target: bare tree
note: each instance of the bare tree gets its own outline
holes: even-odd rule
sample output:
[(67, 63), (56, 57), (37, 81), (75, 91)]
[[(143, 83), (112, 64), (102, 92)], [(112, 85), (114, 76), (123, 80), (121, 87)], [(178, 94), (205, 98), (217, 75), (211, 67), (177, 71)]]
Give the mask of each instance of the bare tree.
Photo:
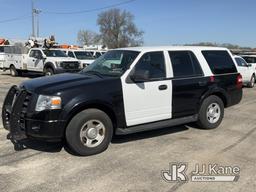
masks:
[(134, 16), (129, 12), (125, 11), (121, 11), (120, 9), (110, 9), (110, 10), (103, 12), (98, 15), (98, 19), (97, 22), (100, 28), (100, 30), (103, 42), (105, 44), (110, 48), (115, 48), (131, 46), (138, 46), (142, 44), (143, 44), (142, 35), (143, 37), (143, 32), (139, 30), (138, 29), (135, 24), (133, 20), (134, 20)]
[(77, 42), (81, 45), (91, 45), (100, 43), (101, 39), (100, 35), (95, 32), (88, 30), (80, 30), (78, 33), (77, 38)]

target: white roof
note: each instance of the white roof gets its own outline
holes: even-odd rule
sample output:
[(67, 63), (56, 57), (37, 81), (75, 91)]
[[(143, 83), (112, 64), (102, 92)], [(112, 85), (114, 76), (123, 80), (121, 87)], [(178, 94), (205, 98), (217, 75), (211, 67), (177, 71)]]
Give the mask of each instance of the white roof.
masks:
[(245, 57), (256, 57), (256, 55), (240, 55), (238, 56)]
[(227, 48), (219, 47), (214, 47), (198, 46), (154, 46), (150, 47), (136, 47), (120, 48), (116, 50), (122, 50), (139, 51), (157, 51), (162, 50), (160, 51), (167, 50), (165, 51), (176, 50), (192, 50), (196, 51), (209, 50), (227, 50)]

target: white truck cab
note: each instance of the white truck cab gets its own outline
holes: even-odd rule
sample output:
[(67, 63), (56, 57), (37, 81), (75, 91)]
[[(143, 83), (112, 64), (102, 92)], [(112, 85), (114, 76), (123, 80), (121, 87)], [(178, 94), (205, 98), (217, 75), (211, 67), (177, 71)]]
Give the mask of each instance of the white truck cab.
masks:
[(255, 70), (255, 66), (252, 66), (252, 64), (247, 63), (242, 57), (238, 56), (234, 56), (234, 58), (236, 62), (236, 64), (235, 62), (238, 71), (242, 76), (243, 77), (243, 81), (244, 85), (249, 86), (247, 87), (253, 88), (255, 84), (255, 76), (256, 78), (255, 73), (256, 75)]
[(34, 48), (28, 49), (24, 47), (16, 47), (16, 48), (9, 50), (5, 64), (5, 68), (10, 69), (11, 75), (14, 76), (20, 75), (22, 71), (27, 71), (43, 73), (46, 75), (51, 75), (59, 73), (68, 72), (77, 72), (81, 70), (80, 64), (78, 60), (74, 58), (69, 57), (62, 51), (58, 49), (54, 49)]
[(95, 59), (92, 54), (88, 51), (81, 49), (64, 49), (66, 50), (62, 50), (66, 53), (66, 55), (70, 57), (75, 58), (80, 61), (81, 68), (84, 68), (91, 64)]

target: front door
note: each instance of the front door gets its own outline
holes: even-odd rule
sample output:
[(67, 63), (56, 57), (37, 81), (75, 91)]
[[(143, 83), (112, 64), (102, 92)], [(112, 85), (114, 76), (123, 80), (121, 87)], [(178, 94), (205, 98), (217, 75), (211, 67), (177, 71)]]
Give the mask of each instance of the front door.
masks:
[(42, 71), (43, 69), (43, 64), (44, 66), (43, 62), (42, 53), (40, 50), (31, 50), (31, 51), (27, 60), (28, 70), (35, 71)]
[[(172, 118), (172, 106), (171, 108), (172, 100), (172, 87), (171, 80), (166, 80), (166, 63), (163, 51), (153, 52), (145, 53), (134, 67), (127, 77), (122, 78), (122, 83), (124, 103), (126, 122), (127, 126), (137, 125), (157, 121), (168, 119)], [(144, 81), (140, 81), (139, 83), (135, 83), (130, 77), (135, 74), (143, 72), (148, 73), (148, 79)]]

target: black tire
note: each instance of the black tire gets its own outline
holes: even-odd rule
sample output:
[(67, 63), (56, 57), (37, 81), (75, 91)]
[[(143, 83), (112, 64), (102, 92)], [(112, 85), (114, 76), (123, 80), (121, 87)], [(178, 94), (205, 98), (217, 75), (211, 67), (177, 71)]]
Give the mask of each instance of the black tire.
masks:
[(11, 76), (13, 76), (14, 77), (19, 75), (19, 74), (14, 65), (11, 65), (10, 68), (10, 72)]
[[(221, 123), (224, 116), (224, 105), (222, 100), (218, 97), (214, 95), (207, 97), (202, 103), (199, 111), (197, 124), (198, 124), (199, 127), (203, 129), (213, 129), (218, 127)], [(217, 106), (219, 113), (219, 118), (215, 118), (213, 122), (210, 122), (210, 118), (211, 119), (214, 117), (209, 117), (207, 113), (211, 113), (207, 110), (211, 107), (209, 106), (215, 106), (213, 105)]]
[(252, 75), (250, 83), (248, 85), (249, 88), (253, 88), (255, 85), (255, 75)]
[[(83, 111), (74, 116), (67, 126), (65, 136), (66, 134), (66, 141), (69, 148), (74, 152), (79, 155), (84, 156), (92, 155), (100, 153), (104, 151), (108, 148), (109, 144), (111, 141), (113, 133), (113, 127), (112, 122), (108, 115), (102, 111), (97, 109), (87, 109)], [(86, 146), (85, 141), (84, 144), (81, 138), (81, 131), (85, 129), (84, 126), (87, 122), (91, 122), (92, 121), (97, 121), (102, 123), (105, 128), (103, 140), (96, 146), (94, 147), (90, 147)], [(88, 134), (88, 126), (86, 129)]]
[(54, 70), (52, 68), (48, 67), (49, 68), (45, 68), (44, 71), (44, 75), (46, 76), (50, 76), (54, 75)]

